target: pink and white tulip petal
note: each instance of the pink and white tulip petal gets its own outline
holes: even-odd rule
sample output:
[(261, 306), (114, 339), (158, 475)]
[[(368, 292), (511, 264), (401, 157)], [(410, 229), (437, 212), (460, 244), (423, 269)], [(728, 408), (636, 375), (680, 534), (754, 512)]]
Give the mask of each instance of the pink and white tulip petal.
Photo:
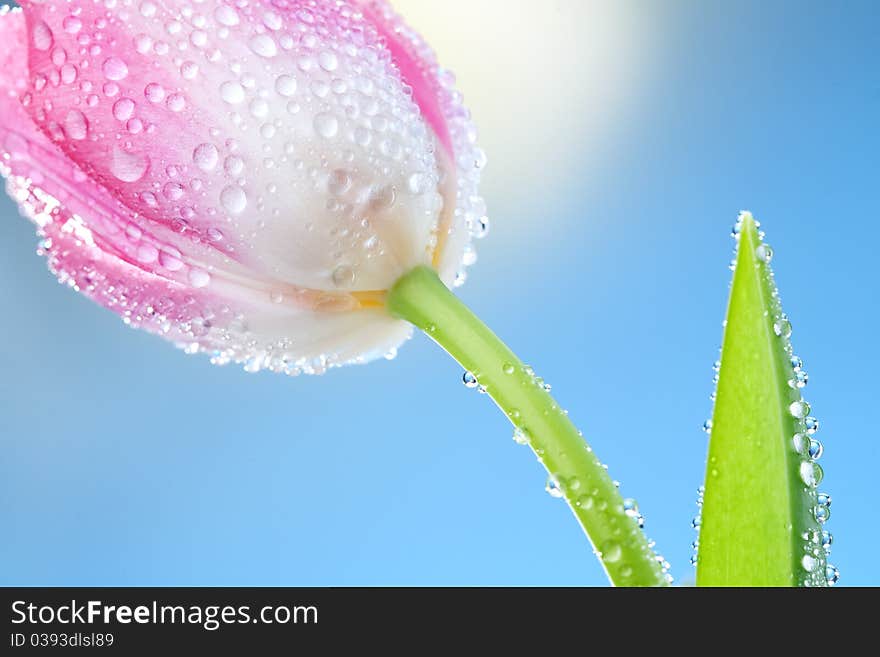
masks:
[(0, 161), (14, 197), (44, 235), (43, 246), (58, 277), (140, 326), (187, 345), (190, 350), (213, 352), (218, 361), (248, 362), (249, 368), (312, 372), (348, 362), (363, 362), (396, 348), (410, 332), (406, 325), (387, 316), (381, 298), (400, 276), (419, 264), (432, 264), (450, 284), (474, 258), (468, 242), (486, 226), (476, 187), (483, 162), (467, 112), (430, 50), (384, 3), (319, 0), (159, 1), (30, 0), (24, 10), (0, 15), (0, 34), (6, 43), (0, 74)]

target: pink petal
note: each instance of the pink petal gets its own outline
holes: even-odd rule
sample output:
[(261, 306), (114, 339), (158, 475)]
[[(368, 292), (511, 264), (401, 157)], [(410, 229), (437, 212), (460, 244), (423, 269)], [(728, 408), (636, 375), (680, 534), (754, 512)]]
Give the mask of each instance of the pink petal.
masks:
[(99, 184), (87, 176), (60, 148), (36, 128), (18, 100), (18, 94), (26, 85), (25, 63), (14, 48), (24, 43), (26, 35), (22, 13), (0, 14), (0, 39), (11, 46), (0, 58), (0, 171), (7, 179), (7, 189), (24, 213), (36, 223), (41, 238), (40, 249), (58, 279), (123, 317), (127, 324), (154, 332), (186, 346), (191, 351), (208, 351), (219, 361), (247, 362), (290, 372), (319, 371), (336, 364), (365, 361), (383, 354), (406, 338), (408, 327), (379, 310), (354, 310), (358, 301), (343, 296), (323, 295), (248, 278), (249, 272), (229, 261), (224, 268), (214, 268), (215, 249), (186, 240), (163, 224), (145, 222)]
[(228, 360), (293, 372), (321, 370), (330, 365), (367, 360), (396, 346), (407, 335), (407, 326), (386, 316), (379, 294), (415, 265), (432, 263), (450, 284), (486, 209), (476, 190), (484, 157), (475, 145), (475, 131), (448, 74), (440, 68), (426, 45), (382, 2), (348, 4), (334, 0), (261, 0), (249, 3), (208, 0), (192, 6), (147, 1), (134, 6), (121, 3), (27, 2), (27, 29), (19, 11), (0, 17), (4, 48), (0, 61), (0, 164), (15, 198), (45, 238), (42, 248), (59, 278), (122, 315), (127, 321)]
[[(233, 246), (211, 238), (216, 219), (202, 201), (200, 182), (193, 174), (192, 154), (207, 130), (206, 119), (170, 67), (159, 64), (154, 53), (140, 53), (150, 36), (131, 32), (132, 25), (118, 18), (125, 13), (140, 18), (140, 12), (119, 8), (109, 11), (100, 3), (26, 3), (30, 87), (22, 94), (22, 103), (33, 120), (52, 141), (92, 179), (100, 183), (133, 212), (229, 252)], [(142, 3), (142, 10), (156, 5)]]
[[(432, 152), (433, 138), (375, 32), (347, 7), (336, 2), (255, 3), (239, 6), (208, 0), (189, 15), (173, 4), (143, 2), (138, 9), (87, 4), (77, 13), (66, 3), (30, 4), (28, 12), (31, 87), (22, 98), (35, 122), (74, 161), (135, 213), (208, 243), (261, 278), (309, 289), (361, 291), (387, 289), (411, 267), (430, 262), (439, 218), (439, 166)], [(75, 66), (76, 78), (63, 75), (62, 68)]]
[(449, 91), (440, 84), (435, 55), (428, 45), (413, 31), (406, 26), (401, 17), (396, 14), (388, 2), (381, 0), (352, 0), (352, 4), (360, 8), (366, 18), (386, 41), (386, 45), (403, 79), (412, 89), (414, 99), (438, 140), (448, 154), (454, 156), (454, 147), (447, 122), (444, 103)]
[(454, 89), (455, 79), (453, 74), (439, 65), (434, 51), (394, 10), (388, 0), (350, 0), (374, 26), (382, 37), (403, 79), (413, 90), (413, 97), (442, 147), (437, 156), (439, 169), (443, 174), (438, 188), (446, 201), (438, 226), (438, 240), (433, 263), (446, 283), (463, 282), (463, 269), (475, 259), (469, 245), (472, 235), (482, 238), (485, 234), (485, 204), (478, 194), (480, 171), (485, 165), (485, 155), (476, 145), (476, 130), (458, 92)]

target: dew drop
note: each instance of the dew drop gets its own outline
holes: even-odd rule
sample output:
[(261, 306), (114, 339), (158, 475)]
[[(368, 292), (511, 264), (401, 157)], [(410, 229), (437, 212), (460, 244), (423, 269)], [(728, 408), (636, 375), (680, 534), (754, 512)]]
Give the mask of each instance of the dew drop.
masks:
[(479, 384), (476, 376), (470, 371), (466, 371), (463, 375), (462, 380), (464, 384), (467, 388), (476, 388)]
[(191, 285), (195, 288), (203, 288), (209, 286), (211, 279), (210, 274), (203, 270), (194, 268), (189, 271), (188, 279)]
[(120, 81), (127, 77), (128, 73), (128, 68), (124, 61), (117, 57), (110, 57), (103, 62), (102, 71), (107, 79), (115, 81)]
[(226, 173), (232, 176), (240, 175), (244, 168), (244, 161), (239, 156), (229, 156), (224, 161), (224, 169)]
[(245, 99), (245, 92), (241, 84), (236, 81), (228, 81), (221, 84), (220, 89), (221, 98), (228, 104), (241, 104)]
[(249, 46), (252, 51), (259, 56), (265, 58), (273, 58), (277, 53), (277, 46), (274, 40), (267, 34), (259, 34), (250, 39)]
[(114, 117), (115, 118), (120, 121), (126, 121), (132, 117), (136, 106), (133, 100), (129, 98), (121, 98), (114, 103), (112, 110)]
[(337, 117), (330, 113), (320, 113), (314, 117), (314, 127), (317, 133), (321, 136), (328, 139), (335, 137), (337, 135), (339, 128), (339, 123)]
[(811, 438), (809, 441), (808, 454), (811, 459), (816, 460), (820, 459), (822, 457), (824, 450), (822, 443), (818, 439)]
[(250, 103), (249, 108), (251, 115), (257, 118), (263, 118), (267, 116), (269, 109), (268, 103), (263, 98), (256, 98)]
[(774, 332), (778, 338), (779, 337), (786, 339), (791, 337), (792, 333), (792, 327), (790, 322), (785, 318), (781, 318), (774, 323)]
[(136, 257), (138, 261), (144, 264), (150, 264), (156, 262), (158, 259), (159, 252), (153, 245), (146, 244), (139, 245), (136, 253)]
[(240, 214), (246, 208), (247, 202), (247, 197), (244, 191), (238, 185), (229, 185), (221, 193), (220, 199), (223, 206), (229, 214)]
[(62, 26), (65, 31), (70, 34), (77, 34), (82, 28), (82, 21), (78, 18), (74, 16), (66, 16), (62, 22)]
[(169, 200), (174, 201), (180, 200), (184, 195), (184, 188), (179, 183), (173, 182), (168, 182), (163, 188), (163, 196)]
[(824, 474), (821, 466), (817, 463), (810, 461), (802, 461), (799, 468), (800, 477), (804, 484), (811, 488), (816, 488), (822, 481)]
[(161, 251), (159, 254), (159, 262), (161, 266), (170, 271), (178, 271), (183, 268), (183, 263), (178, 256), (166, 251)]
[(76, 81), (78, 75), (78, 71), (77, 67), (69, 63), (62, 66), (60, 70), (60, 74), (61, 80), (64, 84), (71, 84)]
[(813, 572), (817, 568), (818, 564), (818, 560), (810, 555), (804, 555), (801, 561), (801, 564), (804, 570), (808, 572)]
[(129, 153), (116, 146), (113, 150), (110, 169), (114, 176), (121, 181), (130, 183), (140, 180), (146, 173), (149, 166), (149, 159), (144, 155), (133, 153)]
[(818, 432), (820, 425), (818, 419), (812, 416), (809, 416), (804, 419), (806, 430), (809, 435), (813, 435)]
[(297, 87), (297, 83), (295, 78), (289, 75), (279, 75), (275, 82), (275, 89), (278, 94), (285, 97), (291, 97), (296, 93)]
[(45, 22), (39, 21), (34, 26), (32, 34), (33, 44), (36, 49), (42, 51), (46, 51), (50, 49), (54, 42), (54, 37), (52, 31)]
[(328, 191), (335, 196), (340, 196), (348, 192), (352, 185), (352, 178), (348, 171), (342, 169), (338, 169), (331, 172), (328, 182)]
[(180, 112), (184, 109), (186, 104), (185, 100), (183, 96), (179, 94), (173, 94), (167, 97), (166, 105), (172, 112)]
[(180, 68), (180, 72), (182, 77), (187, 80), (191, 80), (195, 79), (198, 74), (199, 68), (195, 62), (187, 61), (182, 64)]
[(407, 188), (410, 193), (414, 195), (418, 195), (422, 194), (426, 191), (428, 183), (425, 174), (416, 172), (408, 178), (407, 184)]
[(768, 264), (772, 261), (773, 255), (773, 249), (769, 245), (765, 244), (760, 244), (756, 249), (755, 256), (761, 261)]
[(354, 270), (351, 267), (342, 265), (338, 267), (333, 271), (332, 278), (334, 285), (339, 288), (346, 288), (350, 287), (354, 284), (356, 277)]
[(228, 27), (232, 27), (239, 24), (239, 16), (234, 8), (226, 4), (222, 4), (215, 10), (214, 15), (215, 20), (222, 25)]
[(517, 444), (522, 445), (528, 445), (530, 441), (530, 436), (529, 432), (525, 429), (520, 427), (516, 427), (513, 433), (513, 439)]
[(801, 433), (796, 433), (793, 437), (792, 441), (795, 451), (799, 454), (806, 456), (808, 455), (809, 443), (809, 438), (805, 434)]
[(338, 68), (338, 59), (335, 53), (328, 51), (323, 51), (319, 54), (318, 59), (319, 64), (325, 71), (332, 72)]
[(145, 98), (152, 103), (158, 103), (165, 99), (165, 91), (163, 87), (156, 83), (150, 83), (145, 86), (144, 92)]
[(838, 583), (840, 578), (840, 574), (839, 569), (832, 564), (827, 564), (825, 571), (825, 576), (826, 582), (828, 586), (833, 586)]
[(70, 110), (66, 116), (64, 123), (64, 129), (67, 136), (73, 140), (82, 140), (86, 138), (88, 129), (88, 123), (84, 114), (77, 110)]
[(604, 562), (609, 563), (617, 563), (622, 558), (623, 552), (620, 544), (613, 542), (606, 545), (602, 550), (602, 557)]
[(577, 507), (582, 509), (587, 510), (591, 509), (594, 505), (594, 500), (592, 496), (588, 495), (584, 495), (577, 499), (575, 503)]
[(823, 530), (820, 535), (820, 543), (823, 549), (826, 553), (830, 553), (833, 543), (833, 537), (832, 533), (826, 530)]
[(216, 167), (219, 160), (219, 151), (215, 145), (210, 143), (202, 143), (195, 148), (193, 152), (193, 161), (199, 169), (206, 172), (211, 171)]
[(789, 409), (791, 415), (796, 418), (802, 419), (809, 415), (811, 408), (807, 402), (803, 400), (799, 400), (790, 404)]
[(553, 476), (549, 476), (546, 482), (545, 487), (546, 492), (553, 498), (563, 498), (563, 491), (561, 486), (557, 479)]

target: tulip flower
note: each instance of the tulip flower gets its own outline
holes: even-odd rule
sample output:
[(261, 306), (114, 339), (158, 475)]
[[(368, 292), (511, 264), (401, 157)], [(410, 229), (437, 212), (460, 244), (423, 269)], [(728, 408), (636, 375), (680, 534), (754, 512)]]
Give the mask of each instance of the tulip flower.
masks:
[(0, 17), (0, 163), (11, 195), (38, 228), (41, 250), (58, 279), (123, 317), (127, 324), (150, 331), (221, 362), (245, 362), (247, 369), (313, 373), (390, 353), (408, 337), (413, 323), (445, 347), (496, 401), (535, 450), (590, 535), (611, 577), (622, 583), (664, 583), (661, 571), (605, 470), (536, 377), (448, 291), (475, 259), (470, 239), (484, 235), (489, 225), (477, 186), (486, 158), (476, 144), (476, 131), (449, 72), (441, 68), (428, 45), (382, 0), (111, 0), (30, 0)]

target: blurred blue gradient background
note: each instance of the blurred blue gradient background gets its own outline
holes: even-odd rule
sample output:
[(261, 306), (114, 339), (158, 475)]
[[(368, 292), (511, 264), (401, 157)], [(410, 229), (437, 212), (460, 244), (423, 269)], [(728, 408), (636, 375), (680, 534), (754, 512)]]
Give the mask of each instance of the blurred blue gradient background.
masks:
[[(774, 264), (784, 303), (795, 327), (793, 341), (811, 376), (807, 396), (822, 423), (824, 489), (833, 495), (834, 561), (847, 584), (880, 584), (875, 552), (880, 532), (873, 521), (879, 460), (871, 343), (880, 317), (876, 300), (880, 202), (880, 61), (876, 40), (880, 10), (875, 2), (549, 2), (454, 0), (440, 4), (401, 0), (397, 3), (456, 71), (480, 125), (490, 162), (484, 187), (495, 223), (461, 296), (545, 378), (647, 519), (647, 529), (681, 581), (692, 580), (690, 520), (704, 469), (706, 437), (699, 428), (710, 412), (711, 368), (720, 342), (733, 244), (728, 233), (739, 209), (754, 210), (776, 251)], [(545, 473), (528, 450), (513, 443), (508, 423), (487, 398), (461, 386), (458, 366), (420, 335), (392, 361), (301, 379), (215, 368), (121, 322), (55, 282), (35, 253), (34, 231), (5, 196), (0, 203), (0, 520), (0, 585), (550, 585), (605, 584), (604, 576), (566, 505), (543, 492)]]

